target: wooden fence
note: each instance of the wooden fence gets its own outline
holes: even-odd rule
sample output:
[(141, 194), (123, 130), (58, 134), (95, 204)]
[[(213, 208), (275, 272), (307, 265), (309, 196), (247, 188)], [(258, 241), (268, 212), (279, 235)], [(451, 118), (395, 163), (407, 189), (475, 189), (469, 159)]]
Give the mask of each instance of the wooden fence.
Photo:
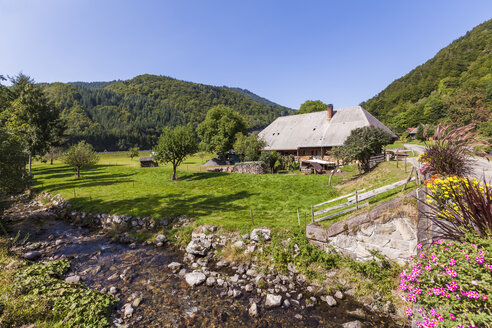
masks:
[(377, 165), (378, 163), (383, 162), (385, 161), (386, 157), (384, 154), (380, 154), (380, 155), (371, 156), (369, 160), (369, 164), (371, 168)]
[[(378, 195), (391, 190), (400, 186), (404, 186), (405, 189), (407, 183), (415, 179), (414, 177), (409, 176), (409, 178), (372, 190), (365, 192), (365, 189), (359, 190), (349, 194), (345, 195), (311, 206), (312, 223), (317, 222), (345, 214), (369, 205), (369, 199), (373, 198)], [(315, 209), (323, 206), (343, 199), (347, 199), (346, 202), (315, 211)], [(318, 217), (323, 214), (325, 216)]]

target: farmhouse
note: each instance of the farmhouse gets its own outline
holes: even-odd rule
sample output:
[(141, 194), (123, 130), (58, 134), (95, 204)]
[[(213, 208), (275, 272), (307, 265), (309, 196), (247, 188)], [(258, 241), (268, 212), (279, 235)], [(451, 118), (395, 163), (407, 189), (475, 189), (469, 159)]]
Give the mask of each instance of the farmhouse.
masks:
[(294, 155), (298, 161), (310, 161), (317, 162), (318, 165), (329, 165), (332, 159), (329, 153), (332, 148), (343, 144), (353, 129), (369, 126), (381, 128), (390, 133), (394, 138), (398, 138), (393, 132), (363, 108), (359, 106), (348, 107), (334, 110), (332, 105), (328, 105), (327, 111), (323, 111), (310, 113), (279, 117), (262, 131), (258, 134), (267, 144), (262, 151), (276, 151), (282, 155)]

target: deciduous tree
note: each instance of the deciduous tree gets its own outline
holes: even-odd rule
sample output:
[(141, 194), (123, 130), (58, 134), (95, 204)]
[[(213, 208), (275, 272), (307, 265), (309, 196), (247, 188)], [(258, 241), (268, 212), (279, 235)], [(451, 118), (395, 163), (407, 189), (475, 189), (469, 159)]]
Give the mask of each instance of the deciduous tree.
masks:
[(241, 132), (236, 134), (236, 140), (233, 146), (236, 153), (240, 156), (242, 161), (255, 161), (259, 159), (260, 155), (260, 150), (266, 145), (265, 141), (258, 137), (258, 134), (245, 135)]
[(177, 167), (181, 164), (186, 157), (194, 153), (198, 150), (198, 143), (195, 134), (190, 126), (179, 126), (175, 128), (165, 127), (161, 135), (157, 147), (154, 149), (155, 153), (154, 158), (160, 162), (165, 163), (170, 162), (173, 167), (172, 180), (177, 180), (176, 171)]
[(66, 164), (76, 169), (77, 174), (77, 178), (80, 178), (80, 169), (86, 168), (94, 166), (99, 160), (99, 156), (94, 150), (92, 146), (84, 141), (80, 141), (79, 143), (69, 148), (62, 157), (62, 161)]
[(361, 165), (362, 170), (366, 172), (370, 169), (370, 165), (369, 160), (371, 156), (381, 153), (383, 146), (392, 142), (392, 136), (387, 132), (381, 128), (369, 127), (361, 127), (353, 130), (340, 149), (339, 155), (347, 162), (358, 160)]
[(316, 101), (311, 100), (307, 100), (301, 105), (299, 110), (298, 110), (297, 114), (302, 114), (314, 112), (323, 111), (327, 110), (327, 104), (324, 103), (319, 100), (314, 100)]
[(236, 111), (224, 105), (218, 105), (209, 110), (204, 121), (198, 125), (197, 132), (201, 139), (203, 148), (208, 151), (213, 151), (223, 155), (232, 148), (234, 143), (236, 134), (240, 132), (244, 134), (247, 132), (248, 128), (247, 124), (243, 117)]
[(139, 148), (138, 146), (134, 146), (129, 149), (129, 155), (132, 160), (133, 160), (134, 157), (138, 157), (139, 155)]

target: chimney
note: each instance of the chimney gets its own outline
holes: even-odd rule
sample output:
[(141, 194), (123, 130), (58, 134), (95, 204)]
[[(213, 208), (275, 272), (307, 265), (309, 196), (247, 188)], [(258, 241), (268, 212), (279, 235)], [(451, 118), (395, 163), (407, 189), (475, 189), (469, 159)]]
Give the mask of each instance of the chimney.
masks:
[(330, 121), (332, 119), (333, 115), (333, 106), (332, 104), (328, 104), (327, 106), (328, 112), (328, 121)]

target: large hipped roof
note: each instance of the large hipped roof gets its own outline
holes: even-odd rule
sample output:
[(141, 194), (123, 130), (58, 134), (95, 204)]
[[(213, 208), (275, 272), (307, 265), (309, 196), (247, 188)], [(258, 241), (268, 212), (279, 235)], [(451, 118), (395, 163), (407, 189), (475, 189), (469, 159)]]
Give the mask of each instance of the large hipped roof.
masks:
[(354, 129), (367, 126), (372, 126), (381, 128), (396, 137), (394, 133), (368, 112), (360, 106), (354, 106), (334, 110), (331, 120), (328, 120), (328, 111), (310, 113), (279, 117), (262, 131), (258, 135), (268, 144), (263, 150), (295, 150), (299, 148), (318, 147), (326, 147), (341, 146)]

